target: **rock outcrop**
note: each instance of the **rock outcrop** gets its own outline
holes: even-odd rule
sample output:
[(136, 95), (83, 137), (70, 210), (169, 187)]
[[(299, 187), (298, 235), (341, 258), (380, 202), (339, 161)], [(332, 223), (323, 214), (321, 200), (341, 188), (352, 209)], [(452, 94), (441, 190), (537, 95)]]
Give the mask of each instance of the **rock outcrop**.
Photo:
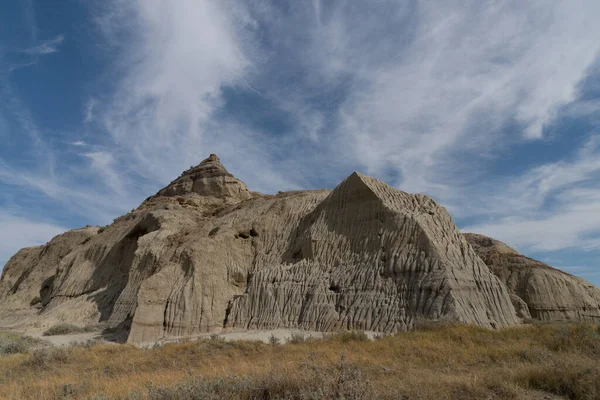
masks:
[(43, 298), (48, 298), (57, 267), (64, 257), (76, 249), (80, 248), (94, 236), (98, 230), (97, 226), (73, 230), (57, 236), (45, 245), (26, 248), (22, 249), (13, 256), (4, 267), (0, 281), (0, 319), (2, 327), (8, 327), (15, 324), (19, 324), (23, 318), (37, 315), (42, 304)]
[[(399, 191), (376, 179), (354, 172), (333, 190), (300, 191), (266, 195), (250, 192), (242, 182), (230, 175), (214, 154), (142, 203), (136, 210), (115, 220), (110, 226), (72, 231), (54, 239), (44, 247), (22, 250), (9, 261), (0, 284), (0, 326), (19, 313), (18, 324), (44, 327), (61, 320), (82, 325), (101, 323), (133, 343), (225, 330), (292, 328), (325, 331), (353, 329), (389, 332), (411, 329), (419, 319), (449, 319), (491, 328), (503, 328), (520, 322), (508, 287), (494, 275), (455, 226), (448, 212), (425, 195), (414, 195)], [(55, 243), (64, 239), (68, 244), (54, 250)], [(36, 292), (40, 298), (39, 304), (29, 305)], [(41, 258), (54, 251), (52, 258)]]
[(478, 234), (468, 233), (464, 235), (476, 252), (492, 271), (496, 275), (505, 283), (511, 294), (511, 298), (519, 316), (523, 318), (544, 321), (600, 322), (600, 289), (588, 282), (536, 260), (524, 256), (500, 241)]
[(193, 167), (182, 173), (182, 175), (167, 186), (158, 192), (158, 196), (173, 196), (194, 193), (204, 196), (222, 198), (230, 198), (236, 200), (242, 200), (250, 198), (252, 195), (244, 183), (234, 177), (224, 168), (216, 154), (212, 154), (197, 166)]

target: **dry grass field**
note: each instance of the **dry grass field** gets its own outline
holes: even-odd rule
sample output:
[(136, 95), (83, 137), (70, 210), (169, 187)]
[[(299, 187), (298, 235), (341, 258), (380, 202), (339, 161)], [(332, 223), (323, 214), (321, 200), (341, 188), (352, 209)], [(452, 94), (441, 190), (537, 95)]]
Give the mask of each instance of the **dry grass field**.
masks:
[(414, 331), (368, 341), (363, 333), (345, 333), (318, 340), (304, 340), (296, 336), (290, 343), (228, 342), (216, 339), (184, 342), (148, 349), (125, 345), (87, 343), (64, 348), (50, 347), (44, 343), (10, 334), (0, 334), (0, 370), (0, 397), (8, 399), (363, 399), (381, 398), (386, 399), (600, 399), (600, 327), (591, 325), (549, 325), (541, 324), (496, 331), (458, 325), (426, 326)]

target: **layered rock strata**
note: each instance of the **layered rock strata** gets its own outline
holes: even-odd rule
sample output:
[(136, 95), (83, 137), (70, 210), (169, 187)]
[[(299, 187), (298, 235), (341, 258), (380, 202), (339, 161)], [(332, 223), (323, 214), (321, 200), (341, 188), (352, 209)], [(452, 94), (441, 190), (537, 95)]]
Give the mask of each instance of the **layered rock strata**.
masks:
[(536, 260), (524, 256), (500, 241), (478, 234), (467, 233), (465, 236), (478, 255), (509, 289), (513, 303), (520, 317), (528, 319), (548, 321), (600, 322), (600, 289), (584, 280)]

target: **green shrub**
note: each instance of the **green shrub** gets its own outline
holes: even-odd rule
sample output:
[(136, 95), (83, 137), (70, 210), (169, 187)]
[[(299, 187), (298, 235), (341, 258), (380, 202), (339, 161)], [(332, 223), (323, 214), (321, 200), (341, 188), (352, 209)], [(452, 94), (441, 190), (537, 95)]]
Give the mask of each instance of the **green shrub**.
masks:
[(65, 363), (71, 358), (72, 352), (71, 348), (62, 347), (57, 348), (46, 348), (34, 350), (31, 354), (29, 358), (25, 362), (26, 366), (37, 368), (43, 368), (51, 364), (60, 363)]
[(296, 332), (292, 333), (290, 337), (286, 338), (286, 343), (291, 344), (300, 344), (305, 343), (308, 341), (304, 334), (300, 333), (294, 333)]
[(269, 338), (269, 343), (274, 346), (279, 344), (281, 342), (280, 338), (279, 338), (273, 334), (271, 334)]
[(80, 327), (72, 324), (64, 323), (60, 323), (62, 324), (55, 325), (50, 328), (43, 333), (43, 336), (48, 336), (65, 335), (78, 333), (87, 332), (94, 329), (91, 327)]
[(38, 339), (14, 333), (0, 333), (0, 355), (7, 355), (12, 354), (25, 353), (29, 352), (32, 348), (46, 345), (50, 344), (48, 342)]

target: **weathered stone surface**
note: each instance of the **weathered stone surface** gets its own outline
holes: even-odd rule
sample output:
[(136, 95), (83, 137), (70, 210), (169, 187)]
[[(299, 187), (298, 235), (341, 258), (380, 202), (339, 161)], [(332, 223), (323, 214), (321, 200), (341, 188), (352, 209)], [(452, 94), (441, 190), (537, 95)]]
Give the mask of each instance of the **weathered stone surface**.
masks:
[(576, 277), (538, 261), (524, 256), (500, 241), (478, 234), (467, 233), (465, 236), (473, 248), (492, 271), (496, 275), (506, 284), (511, 293), (514, 305), (521, 317), (544, 321), (600, 322), (600, 289), (580, 278)]
[(186, 171), (178, 178), (172, 182), (166, 187), (157, 193), (161, 196), (177, 196), (192, 193), (196, 193), (203, 196), (224, 197), (228, 197), (240, 200), (250, 198), (251, 194), (244, 183), (234, 177), (224, 168), (219, 159), (215, 154), (211, 154), (208, 158), (203, 161), (197, 166), (193, 167)]
[(82, 246), (96, 234), (98, 228), (94, 227), (73, 230), (57, 236), (45, 245), (26, 248), (22, 249), (13, 256), (4, 267), (0, 281), (0, 320), (3, 326), (9, 326), (16, 323), (25, 316), (34, 316), (42, 303), (43, 298), (48, 296), (58, 266), (62, 259), (78, 247)]
[(517, 322), (506, 290), (475, 254), (454, 225), (447, 211), (425, 196), (408, 194), (394, 189), (375, 179), (354, 172), (309, 213), (302, 217), (287, 241), (287, 247), (278, 259), (266, 262), (259, 259), (245, 294), (234, 299), (227, 321), (228, 326), (247, 328), (272, 329), (282, 327), (300, 327), (312, 330), (327, 331), (341, 329), (355, 329), (392, 332), (411, 328), (417, 319), (437, 319), (445, 317), (489, 327), (503, 327)]
[[(41, 305), (19, 322), (44, 326), (60, 321), (83, 324), (103, 322), (111, 329), (123, 332), (130, 342), (145, 342), (171, 336), (182, 336), (228, 329), (299, 328), (324, 331), (359, 329), (392, 332), (411, 328), (420, 319), (451, 319), (487, 327), (506, 327), (519, 322), (506, 287), (480, 259), (454, 224), (446, 210), (424, 195), (412, 195), (392, 188), (377, 180), (355, 172), (333, 190), (298, 191), (273, 195), (250, 193), (244, 184), (230, 175), (215, 156), (211, 156), (147, 200), (136, 210), (118, 219), (110, 226), (75, 246), (48, 266), (43, 293)], [(37, 250), (15, 256), (3, 282), (13, 281), (29, 268)], [(4, 289), (2, 302), (20, 291), (10, 294)], [(0, 312), (0, 325), (4, 324), (5, 314)]]

